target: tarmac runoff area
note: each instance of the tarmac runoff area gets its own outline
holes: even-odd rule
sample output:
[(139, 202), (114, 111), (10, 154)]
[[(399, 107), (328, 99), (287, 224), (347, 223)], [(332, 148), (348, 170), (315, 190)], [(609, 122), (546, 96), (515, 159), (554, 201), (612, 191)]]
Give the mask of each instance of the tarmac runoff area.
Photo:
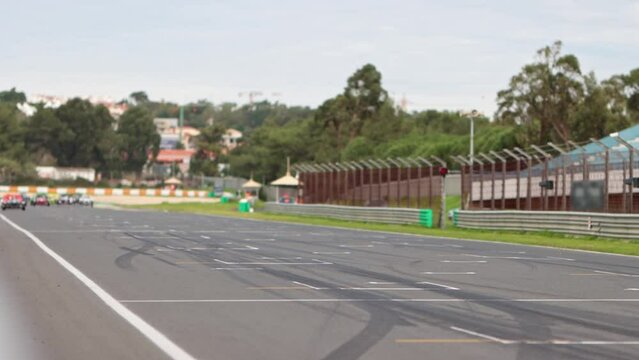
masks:
[(73, 207), (54, 207), (2, 212), (0, 221), (0, 317), (10, 313), (14, 337), (22, 338), (13, 349), (0, 346), (0, 359), (19, 352), (21, 358), (58, 359), (498, 359), (636, 359), (639, 348), (639, 258), (527, 246), (404, 235), (196, 215)]

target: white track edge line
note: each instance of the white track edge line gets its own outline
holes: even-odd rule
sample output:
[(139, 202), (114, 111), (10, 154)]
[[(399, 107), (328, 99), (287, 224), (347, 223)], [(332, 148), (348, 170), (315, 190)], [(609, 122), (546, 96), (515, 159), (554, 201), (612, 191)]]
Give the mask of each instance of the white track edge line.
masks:
[(195, 360), (195, 358), (169, 339), (169, 338), (126, 307), (78, 269), (44, 244), (41, 240), (27, 230), (14, 223), (5, 216), (0, 214), (0, 218), (17, 230), (21, 232), (29, 238), (42, 250), (56, 261), (85, 285), (110, 308), (130, 324), (147, 338), (167, 355), (173, 359), (182, 360)]
[(507, 340), (506, 340), (496, 337), (484, 334), (469, 330), (461, 328), (455, 326), (451, 326), (450, 329), (459, 332), (485, 339), (489, 340), (503, 344), (508, 344), (512, 342)]

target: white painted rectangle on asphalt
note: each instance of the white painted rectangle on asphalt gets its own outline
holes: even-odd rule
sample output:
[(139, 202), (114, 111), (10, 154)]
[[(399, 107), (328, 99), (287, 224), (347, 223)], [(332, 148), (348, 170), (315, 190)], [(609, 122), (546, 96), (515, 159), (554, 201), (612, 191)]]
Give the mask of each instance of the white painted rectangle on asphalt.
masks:
[(416, 284), (424, 285), (425, 284), (440, 287), (449, 290), (459, 290), (458, 288), (450, 286), (437, 283), (424, 281), (421, 281)]
[(277, 261), (270, 262), (266, 261), (256, 261), (240, 262), (226, 261), (218, 259), (213, 259), (213, 261), (223, 264), (228, 265), (332, 265), (332, 263), (320, 260), (314, 259), (310, 259), (310, 261), (301, 261), (297, 262), (293, 261), (283, 261), (285, 262)]

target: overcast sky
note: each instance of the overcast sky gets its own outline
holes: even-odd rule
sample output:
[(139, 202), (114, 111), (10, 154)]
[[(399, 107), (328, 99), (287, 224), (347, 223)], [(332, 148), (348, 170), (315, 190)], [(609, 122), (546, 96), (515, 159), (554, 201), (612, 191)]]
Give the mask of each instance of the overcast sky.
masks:
[(365, 63), (373, 63), (382, 73), (385, 88), (398, 100), (405, 94), (411, 109), (479, 109), (491, 115), (495, 109), (495, 92), (506, 87), (510, 77), (534, 57), (536, 50), (558, 39), (564, 41), (564, 52), (577, 54), (584, 72), (595, 71), (600, 79), (639, 67), (639, 0), (464, 0), (454, 1), (403, 0), (387, 1), (363, 0), (244, 0), (174, 1), (148, 0), (72, 1), (0, 0), (2, 19), (0, 23), (0, 90), (14, 86), (30, 94), (48, 94), (66, 96), (104, 96), (120, 99), (137, 90), (147, 91), (151, 98), (183, 102), (205, 98), (217, 103), (224, 101), (245, 102), (237, 93), (258, 89), (272, 99), (290, 104), (315, 106), (342, 91), (348, 76)]

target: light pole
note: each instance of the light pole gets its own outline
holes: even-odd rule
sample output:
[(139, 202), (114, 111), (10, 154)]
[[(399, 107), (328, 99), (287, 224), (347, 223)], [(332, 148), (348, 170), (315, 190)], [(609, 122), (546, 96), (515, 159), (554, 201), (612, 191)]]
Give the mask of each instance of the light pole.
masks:
[(460, 114), (470, 119), (470, 149), (469, 153), (471, 165), (471, 169), (474, 163), (474, 119), (482, 115), (481, 114), (478, 110), (473, 109), (472, 111), (465, 113)]

